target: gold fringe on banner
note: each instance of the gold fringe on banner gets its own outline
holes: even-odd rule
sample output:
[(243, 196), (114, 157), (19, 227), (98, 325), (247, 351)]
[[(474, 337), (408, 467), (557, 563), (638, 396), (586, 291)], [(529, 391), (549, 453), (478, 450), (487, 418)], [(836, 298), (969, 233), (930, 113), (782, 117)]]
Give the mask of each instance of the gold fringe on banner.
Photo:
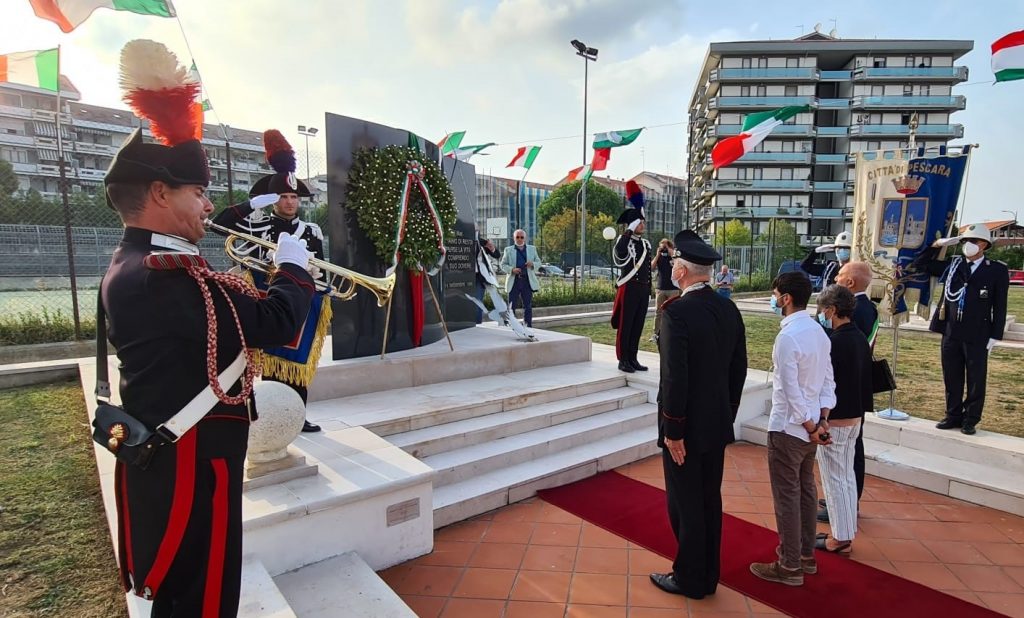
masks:
[(320, 313), (309, 355), (306, 363), (302, 364), (263, 352), (263, 378), (272, 378), (306, 387), (311, 383), (315, 375), (322, 350), (323, 343), (330, 327), (332, 315), (331, 298), (325, 297), (322, 302)]

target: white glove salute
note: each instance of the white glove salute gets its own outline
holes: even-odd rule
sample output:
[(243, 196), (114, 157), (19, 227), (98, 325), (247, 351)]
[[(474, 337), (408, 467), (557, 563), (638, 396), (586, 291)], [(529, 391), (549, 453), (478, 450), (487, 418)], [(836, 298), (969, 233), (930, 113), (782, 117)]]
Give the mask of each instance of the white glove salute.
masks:
[(273, 259), (275, 266), (279, 267), (283, 264), (290, 264), (297, 265), (306, 271), (309, 267), (309, 259), (312, 254), (306, 249), (306, 240), (301, 240), (290, 234), (286, 233), (282, 233), (279, 237), (277, 250), (274, 252)]
[(269, 194), (259, 195), (251, 198), (249, 203), (252, 208), (257, 211), (268, 206), (275, 204), (280, 200), (280, 195), (275, 193)]
[(987, 346), (987, 350), (990, 354), (993, 349), (998, 341), (997, 339), (991, 338), (988, 341)]
[(835, 246), (832, 244), (828, 244), (819, 246), (815, 249), (815, 253), (821, 254), (829, 252), (834, 250)]
[(944, 238), (936, 240), (931, 246), (937, 248), (952, 246), (960, 242), (960, 237), (954, 237), (950, 238)]

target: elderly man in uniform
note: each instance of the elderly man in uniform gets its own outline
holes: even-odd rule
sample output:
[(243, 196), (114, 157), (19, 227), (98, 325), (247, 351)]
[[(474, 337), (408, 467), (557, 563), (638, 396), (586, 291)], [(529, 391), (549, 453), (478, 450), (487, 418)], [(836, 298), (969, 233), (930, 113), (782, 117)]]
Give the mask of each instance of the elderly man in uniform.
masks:
[[(259, 179), (250, 189), (250, 201), (226, 208), (213, 219), (216, 224), (273, 242), (282, 232), (304, 240), (315, 258), (324, 260), (323, 233), (316, 223), (303, 221), (298, 215), (300, 198), (313, 196), (307, 186), (295, 176), (296, 160), (294, 151), (279, 130), (269, 130), (264, 133), (266, 160), (276, 172)], [(301, 396), (304, 405), (308, 397), (308, 388), (315, 375), (324, 340), (330, 327), (331, 307), (329, 299), (322, 293), (316, 293), (302, 330), (294, 340), (282, 346), (265, 350), (263, 373), (264, 379), (286, 383)], [(322, 428), (306, 419), (302, 432), (318, 432)], [(267, 252), (259, 247), (251, 247), (254, 257), (265, 261)], [(262, 274), (254, 272), (252, 275), (258, 288), (265, 288)], [(267, 207), (272, 207), (269, 215), (264, 211)]]
[(682, 295), (665, 302), (659, 346), (661, 358), (659, 394), (659, 445), (662, 449), (669, 518), (678, 546), (671, 573), (650, 575), (653, 583), (664, 591), (697, 599), (715, 593), (719, 582), (722, 521), (722, 503), (721, 492), (726, 446), (734, 441), (733, 427), (740, 402), (747, 369), (745, 329), (741, 314), (734, 303), (714, 291), (710, 286), (713, 264), (722, 257), (690, 230), (684, 230), (674, 238), (678, 257), (674, 262), (672, 277)]
[(651, 296), (652, 273), (651, 268), (651, 244), (642, 236), (645, 230), (644, 197), (636, 182), (628, 181), (626, 187), (629, 205), (616, 222), (628, 227), (617, 239), (614, 248), (614, 264), (621, 269), (611, 320), (612, 328), (617, 329), (616, 348), (619, 370), (628, 373), (649, 370), (638, 362), (639, 345)]
[[(836, 282), (836, 277), (841, 267), (850, 261), (852, 248), (852, 234), (848, 231), (844, 231), (837, 235), (833, 243), (820, 246), (810, 251), (801, 264), (801, 268), (812, 276), (821, 277), (821, 289)], [(834, 250), (837, 260), (827, 260), (823, 263), (817, 263), (817, 256)]]
[[(250, 418), (247, 402), (252, 366), (241, 386), (231, 367), (245, 367), (245, 346), (276, 346), (293, 339), (309, 307), (314, 282), (306, 270), (309, 255), (300, 240), (283, 233), (275, 259), (278, 269), (263, 299), (239, 277), (210, 271), (196, 248), (213, 207), (206, 194), (210, 173), (203, 147), (194, 137), (195, 127), (189, 106), (199, 85), (186, 81), (154, 92), (132, 85), (149, 82), (154, 58), (177, 65), (177, 59), (163, 45), (149, 41), (132, 41), (125, 46), (121, 62), (125, 97), (139, 116), (150, 119), (153, 134), (163, 143), (144, 143), (141, 128), (134, 132), (117, 153), (104, 180), (108, 202), (125, 222), (124, 234), (101, 285), (100, 325), (109, 320), (109, 336), (120, 362), (120, 394), (124, 411), (155, 432), (148, 464), (137, 465), (116, 461), (114, 479), (118, 526), (117, 541), (122, 584), (137, 595), (152, 600), (152, 616), (235, 616), (238, 609), (242, 558), (242, 481)], [(195, 397), (208, 394), (212, 407), (196, 421), (165, 429)], [(117, 453), (120, 447), (114, 442), (107, 447)], [(222, 379), (229, 387), (212, 386)], [(175, 101), (187, 102), (175, 110)]]
[[(963, 434), (974, 435), (981, 418), (985, 400), (988, 356), (997, 342), (1003, 338), (1006, 320), (1009, 274), (1005, 264), (986, 258), (985, 253), (992, 245), (990, 232), (983, 223), (970, 224), (962, 235), (937, 241), (919, 259), (918, 266), (933, 276), (941, 276), (942, 290), (937, 309), (930, 324), (930, 330), (942, 334), (941, 361), (946, 394), (945, 418), (936, 425), (940, 429), (960, 429)], [(962, 253), (948, 261), (936, 259), (939, 248), (961, 243)], [(964, 397), (965, 374), (967, 391)]]

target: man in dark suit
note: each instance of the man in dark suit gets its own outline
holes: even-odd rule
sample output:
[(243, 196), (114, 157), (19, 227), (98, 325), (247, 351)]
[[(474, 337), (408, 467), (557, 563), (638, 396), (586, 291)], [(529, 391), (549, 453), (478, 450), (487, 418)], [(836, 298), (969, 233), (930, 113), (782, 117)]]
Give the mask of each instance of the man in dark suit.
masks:
[(720, 574), (720, 555), (722, 520), (721, 488), (726, 446), (734, 440), (733, 426), (739, 406), (747, 369), (745, 329), (741, 315), (735, 304), (715, 292), (709, 284), (714, 263), (722, 257), (690, 230), (684, 230), (675, 236), (677, 258), (674, 262), (672, 279), (683, 294), (665, 303), (660, 337), (659, 444), (662, 448), (669, 520), (679, 545), (671, 573), (651, 573), (651, 582), (664, 591), (697, 599), (716, 592)]
[[(985, 253), (992, 245), (990, 232), (984, 224), (970, 224), (961, 236), (938, 240), (914, 265), (934, 276), (941, 276), (942, 291), (929, 330), (942, 334), (941, 358), (946, 394), (946, 417), (936, 425), (940, 429), (960, 428), (963, 434), (973, 435), (981, 418), (985, 397), (988, 357), (996, 342), (1003, 338), (1006, 319), (1009, 278), (1006, 264), (986, 258)], [(939, 248), (960, 242), (963, 252), (948, 261), (936, 259)], [(967, 390), (964, 398), (965, 373)]]

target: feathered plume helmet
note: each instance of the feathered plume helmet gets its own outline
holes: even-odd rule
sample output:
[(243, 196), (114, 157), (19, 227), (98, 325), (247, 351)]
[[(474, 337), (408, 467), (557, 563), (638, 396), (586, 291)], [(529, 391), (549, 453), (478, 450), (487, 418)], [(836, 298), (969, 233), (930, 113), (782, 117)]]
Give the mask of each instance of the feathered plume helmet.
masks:
[(263, 139), (267, 163), (275, 170), (275, 174), (268, 175), (260, 179), (251, 187), (250, 197), (272, 193), (282, 194), (291, 193), (296, 194), (300, 197), (310, 197), (312, 194), (306, 185), (296, 178), (296, 158), (294, 150), (281, 132), (275, 129), (264, 131)]
[(120, 63), (120, 83), (125, 101), (138, 117), (149, 120), (151, 132), (160, 143), (144, 143), (141, 129), (136, 129), (122, 146), (113, 160), (104, 180), (105, 185), (116, 183), (141, 183), (160, 181), (178, 185), (210, 185), (210, 172), (205, 152), (197, 137), (201, 128), (201, 117), (195, 113), (195, 101), (201, 86), (191, 79), (185, 67), (179, 64), (177, 57), (161, 43), (148, 40), (133, 40), (123, 47)]
[(644, 196), (638, 184), (631, 180), (626, 182), (626, 193), (629, 204), (625, 210), (620, 216), (616, 222), (620, 224), (628, 224), (638, 219), (646, 219), (643, 211), (644, 201)]

